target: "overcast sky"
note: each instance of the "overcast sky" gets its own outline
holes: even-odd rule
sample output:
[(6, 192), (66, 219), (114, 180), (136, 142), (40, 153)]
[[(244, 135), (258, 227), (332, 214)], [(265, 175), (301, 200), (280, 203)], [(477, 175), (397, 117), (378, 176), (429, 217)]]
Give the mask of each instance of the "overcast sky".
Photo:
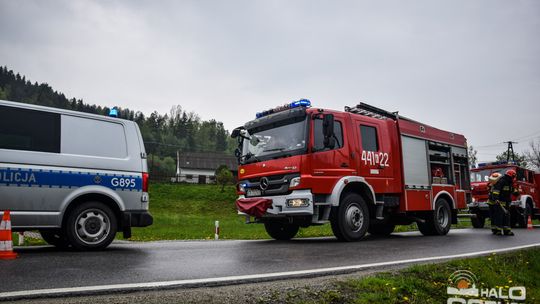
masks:
[(221, 120), (229, 130), (254, 118), (255, 112), (301, 98), (309, 98), (315, 106), (341, 110), (346, 105), (353, 105), (361, 101), (393, 111), (442, 129), (464, 134), (472, 145), (478, 147), (480, 160), (489, 160), (504, 149), (503, 140), (518, 140), (518, 151), (527, 147), (530, 139), (540, 138), (540, 1), (474, 0), (424, 1), (317, 1), (311, 0), (247, 1), (32, 1), (0, 0), (0, 63), (33, 81), (49, 83), (54, 89), (89, 103), (107, 106), (117, 105), (149, 113), (155, 110), (166, 114), (174, 104), (197, 113), (203, 118)]

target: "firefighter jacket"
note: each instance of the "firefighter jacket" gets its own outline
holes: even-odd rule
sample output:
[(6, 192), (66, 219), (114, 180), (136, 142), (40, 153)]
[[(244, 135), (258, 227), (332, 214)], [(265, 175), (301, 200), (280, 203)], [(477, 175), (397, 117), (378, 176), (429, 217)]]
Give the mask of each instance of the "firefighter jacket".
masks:
[(491, 189), (489, 197), (490, 201), (500, 201), (508, 203), (512, 201), (511, 195), (515, 193), (516, 195), (517, 191), (514, 187), (513, 178), (507, 175), (504, 175), (495, 183)]

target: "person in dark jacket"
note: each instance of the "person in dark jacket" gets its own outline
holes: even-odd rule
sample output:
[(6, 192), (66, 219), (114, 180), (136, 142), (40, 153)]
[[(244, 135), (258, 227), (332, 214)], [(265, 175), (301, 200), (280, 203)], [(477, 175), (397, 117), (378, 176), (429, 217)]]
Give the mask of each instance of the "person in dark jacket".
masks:
[(491, 211), (492, 231), (495, 235), (505, 235), (512, 236), (515, 234), (511, 231), (510, 224), (510, 218), (509, 207), (512, 200), (512, 194), (516, 192), (514, 185), (516, 175), (516, 171), (512, 169), (506, 171), (504, 176), (500, 177), (491, 189), (489, 196), (490, 206)]

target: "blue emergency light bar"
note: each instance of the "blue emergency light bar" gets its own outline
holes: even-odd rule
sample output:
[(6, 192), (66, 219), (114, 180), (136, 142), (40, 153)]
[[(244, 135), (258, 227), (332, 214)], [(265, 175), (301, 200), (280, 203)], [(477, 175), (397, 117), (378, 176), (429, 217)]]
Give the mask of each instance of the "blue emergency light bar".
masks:
[(517, 165), (514, 162), (510, 161), (511, 162), (501, 161), (495, 161), (497, 162), (492, 162), (480, 163), (478, 164), (478, 168), (489, 166), (504, 165)]
[(114, 108), (110, 109), (109, 114), (110, 117), (118, 117), (118, 111), (116, 107), (112, 107)]
[(296, 101), (271, 109), (261, 112), (256, 113), (256, 118), (260, 118), (271, 114), (287, 110), (299, 107), (307, 107), (305, 108), (311, 107), (311, 102), (307, 99), (301, 99), (297, 101)]

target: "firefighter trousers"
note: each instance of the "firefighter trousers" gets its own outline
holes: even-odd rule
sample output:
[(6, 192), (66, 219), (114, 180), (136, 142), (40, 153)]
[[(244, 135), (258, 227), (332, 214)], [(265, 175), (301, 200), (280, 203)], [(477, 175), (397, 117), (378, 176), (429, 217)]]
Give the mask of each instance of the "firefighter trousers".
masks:
[(491, 226), (492, 230), (510, 230), (510, 215), (505, 203), (503, 202), (497, 202), (489, 205), (491, 222)]

